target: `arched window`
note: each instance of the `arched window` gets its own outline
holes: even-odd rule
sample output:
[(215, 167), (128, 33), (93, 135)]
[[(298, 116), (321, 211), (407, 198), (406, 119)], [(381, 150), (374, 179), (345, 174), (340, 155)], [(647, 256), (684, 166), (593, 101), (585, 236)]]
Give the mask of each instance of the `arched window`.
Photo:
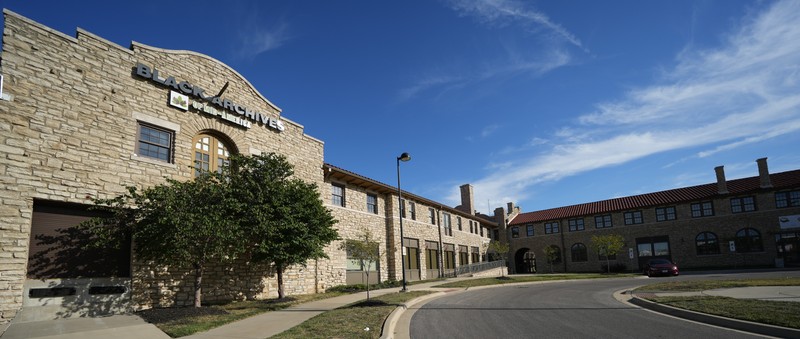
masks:
[(221, 171), (221, 169), (229, 164), (228, 158), (231, 152), (231, 145), (227, 145), (224, 141), (219, 138), (209, 134), (199, 134), (193, 139), (194, 149), (195, 177), (204, 172), (215, 171)]
[(588, 261), (587, 249), (585, 245), (582, 243), (577, 243), (571, 246), (571, 258), (572, 262), (583, 262)]
[(700, 232), (696, 237), (696, 251), (697, 255), (705, 255), (720, 254), (719, 242), (717, 237), (714, 233), (710, 232)]
[(761, 237), (760, 233), (756, 230), (752, 228), (744, 228), (737, 231), (735, 240), (736, 250), (737, 253), (755, 252), (763, 252), (763, 246)]

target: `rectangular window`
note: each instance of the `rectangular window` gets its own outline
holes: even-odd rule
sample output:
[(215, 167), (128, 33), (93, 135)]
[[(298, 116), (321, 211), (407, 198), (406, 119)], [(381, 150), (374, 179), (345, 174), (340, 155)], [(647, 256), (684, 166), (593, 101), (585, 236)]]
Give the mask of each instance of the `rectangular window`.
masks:
[(368, 212), (375, 214), (378, 214), (377, 197), (377, 195), (369, 194), (367, 194), (367, 208)]
[(534, 236), (534, 225), (532, 224), (527, 224), (526, 227), (526, 236), (529, 237), (530, 237)]
[(694, 203), (690, 204), (692, 216), (694, 218), (700, 217), (713, 216), (714, 214), (713, 206), (712, 202), (708, 201), (706, 202)]
[(779, 192), (775, 193), (775, 198), (776, 208), (796, 207), (800, 206), (800, 191), (792, 191), (788, 192)]
[(416, 220), (416, 214), (415, 203), (413, 202), (409, 202), (409, 206), (411, 218), (412, 220)]
[(434, 225), (436, 225), (436, 214), (434, 209), (433, 208), (429, 208), (429, 215), (430, 223)]
[(461, 266), (465, 265), (469, 265), (469, 251), (468, 247), (463, 245), (459, 245), (459, 265)]
[(400, 210), (400, 215), (402, 218), (406, 218), (406, 203), (405, 199), (400, 199), (400, 206), (399, 204)]
[(748, 197), (730, 198), (731, 208), (731, 212), (734, 213), (750, 212), (756, 210), (755, 200), (753, 196), (746, 196)]
[(545, 234), (550, 234), (559, 233), (559, 223), (557, 222), (550, 222), (544, 224), (545, 228)]
[(595, 216), (595, 227), (598, 228), (607, 228), (612, 227), (612, 220), (611, 215), (604, 215), (600, 216)]
[(585, 229), (584, 223), (584, 219), (583, 218), (580, 218), (576, 219), (571, 219), (568, 221), (569, 225), (569, 230), (570, 232), (577, 231), (581, 231)]
[(519, 227), (512, 227), (511, 231), (512, 235), (512, 238), (519, 238)]
[(139, 135), (136, 149), (136, 153), (140, 156), (156, 159), (168, 163), (173, 163), (173, 146), (174, 132), (169, 130), (146, 124), (140, 122), (138, 127), (139, 131)]
[(451, 218), (450, 214), (446, 213), (443, 213), (442, 224), (443, 222), (444, 233), (445, 235), (452, 236)]
[(457, 227), (459, 231), (462, 231), (462, 221), (461, 217), (457, 217)]
[(439, 262), (438, 258), (439, 252), (439, 247), (437, 242), (426, 241), (426, 259), (427, 269), (430, 270), (439, 268)]
[(474, 246), (472, 247), (471, 248), (471, 258), (473, 263), (477, 263), (480, 262), (480, 255), (479, 248), (475, 246)]
[(642, 212), (640, 211), (633, 211), (629, 212), (625, 212), (624, 215), (624, 221), (625, 225), (640, 224), (644, 223), (643, 222)]
[(661, 222), (671, 220), (676, 220), (676, 209), (673, 205), (669, 207), (664, 207), (656, 208), (656, 218), (657, 222)]
[(345, 206), (345, 187), (342, 185), (336, 184), (332, 184), (332, 204), (336, 206), (346, 207)]
[(484, 235), (484, 227), (480, 227), (480, 236), (483, 237)]

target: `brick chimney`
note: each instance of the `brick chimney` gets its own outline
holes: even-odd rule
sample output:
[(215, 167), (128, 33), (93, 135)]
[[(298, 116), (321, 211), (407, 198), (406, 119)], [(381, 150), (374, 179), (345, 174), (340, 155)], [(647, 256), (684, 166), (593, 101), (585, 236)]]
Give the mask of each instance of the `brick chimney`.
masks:
[(715, 167), (716, 176), (717, 180), (718, 194), (725, 194), (729, 193), (728, 189), (727, 188), (727, 184), (724, 171), (724, 166), (719, 166)]
[(772, 186), (767, 163), (767, 157), (761, 158), (756, 160), (758, 165), (760, 184), (760, 188), (771, 188)]
[(469, 184), (465, 184), (460, 186), (461, 198), (461, 210), (470, 214), (473, 215), (475, 214), (473, 187)]

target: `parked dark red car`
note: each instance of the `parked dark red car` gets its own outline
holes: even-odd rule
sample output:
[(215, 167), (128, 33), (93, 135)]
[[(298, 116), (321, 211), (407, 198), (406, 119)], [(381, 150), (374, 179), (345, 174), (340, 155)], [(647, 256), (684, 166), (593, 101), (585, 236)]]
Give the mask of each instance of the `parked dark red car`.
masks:
[(644, 273), (649, 277), (662, 275), (663, 276), (675, 276), (679, 275), (679, 270), (676, 264), (666, 259), (650, 259), (644, 267)]

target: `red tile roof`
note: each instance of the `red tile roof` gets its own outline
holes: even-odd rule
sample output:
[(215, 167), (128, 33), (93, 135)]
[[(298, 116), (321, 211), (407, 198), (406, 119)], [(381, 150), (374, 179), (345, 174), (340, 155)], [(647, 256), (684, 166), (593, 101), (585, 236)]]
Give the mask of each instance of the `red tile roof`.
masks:
[[(516, 225), (575, 217), (649, 207), (653, 207), (686, 202), (711, 199), (719, 196), (717, 189), (717, 182), (713, 183), (644, 194), (556, 208), (518, 214), (508, 225)], [(759, 176), (726, 181), (729, 195), (743, 194), (760, 190), (760, 183)], [(774, 189), (786, 189), (800, 186), (800, 170), (769, 174)]]

